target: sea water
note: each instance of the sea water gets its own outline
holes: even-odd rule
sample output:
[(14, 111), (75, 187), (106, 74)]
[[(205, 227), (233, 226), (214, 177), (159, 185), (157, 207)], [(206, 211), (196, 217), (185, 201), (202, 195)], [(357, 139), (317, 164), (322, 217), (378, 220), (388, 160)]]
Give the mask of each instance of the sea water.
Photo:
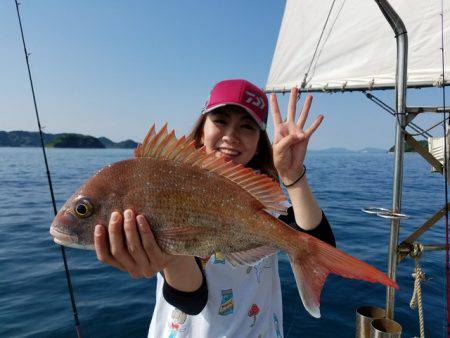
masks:
[[(39, 148), (0, 148), (0, 337), (76, 337), (74, 323), (60, 249), (52, 240), (48, 232), (53, 213), (42, 154)], [(339, 248), (385, 271), (387, 267), (387, 250), (390, 224), (388, 220), (361, 212), (361, 208), (371, 206), (391, 208), (394, 156), (386, 153), (309, 152), (307, 157), (308, 179), (316, 197), (331, 223)], [(83, 337), (142, 337), (146, 335), (154, 306), (155, 279), (131, 279), (127, 274), (98, 262), (93, 251), (66, 249)], [(284, 315), (284, 337), (354, 337), (355, 310), (358, 306), (369, 305), (384, 307), (385, 291), (384, 286), (346, 279), (332, 275), (327, 279), (321, 298), (322, 319), (314, 319), (303, 309), (287, 257), (279, 253)], [(430, 167), (419, 155), (408, 153), (405, 157), (403, 200), (402, 211), (411, 217), (403, 222), (399, 238), (404, 238), (444, 205), (444, 184), (442, 175), (430, 173)], [(116, 149), (47, 149), (58, 208), (93, 173), (106, 164), (132, 157), (132, 150)], [(421, 260), (423, 271), (432, 279), (424, 282), (422, 288), (426, 337), (442, 337), (445, 314), (445, 252), (425, 252)], [(403, 327), (404, 337), (419, 336), (417, 312), (408, 308), (413, 289), (413, 260), (409, 258), (400, 263), (397, 276), (400, 289), (396, 295), (395, 318)], [(443, 219), (419, 239), (423, 243), (443, 244), (446, 238)]]

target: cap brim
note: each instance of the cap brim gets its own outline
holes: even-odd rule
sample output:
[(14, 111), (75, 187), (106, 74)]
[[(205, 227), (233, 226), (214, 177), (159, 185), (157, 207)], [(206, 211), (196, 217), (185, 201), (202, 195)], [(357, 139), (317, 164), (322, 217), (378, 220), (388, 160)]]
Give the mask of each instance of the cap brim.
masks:
[(243, 105), (237, 103), (231, 102), (228, 103), (223, 103), (217, 104), (204, 110), (202, 113), (203, 114), (209, 113), (216, 109), (229, 105), (236, 106), (240, 107), (246, 110), (258, 125), (262, 131), (266, 129), (266, 123), (265, 123), (260, 119), (258, 115), (256, 115), (254, 111)]

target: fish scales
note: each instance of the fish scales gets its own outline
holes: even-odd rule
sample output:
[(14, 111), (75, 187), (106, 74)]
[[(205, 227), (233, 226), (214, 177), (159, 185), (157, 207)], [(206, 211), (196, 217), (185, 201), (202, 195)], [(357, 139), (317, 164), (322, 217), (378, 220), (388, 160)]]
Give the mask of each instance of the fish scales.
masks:
[[(138, 158), (118, 162), (99, 171), (95, 176), (96, 180), (88, 181), (85, 187), (79, 190), (75, 195), (99, 196), (106, 199), (98, 209), (98, 223), (105, 223), (112, 211), (121, 211), (131, 207), (137, 214), (144, 214), (148, 220), (155, 235), (156, 240), (163, 250), (170, 254), (191, 255), (206, 257), (219, 250), (226, 252), (239, 251), (254, 247), (260, 243), (255, 237), (254, 233), (245, 231), (245, 225), (254, 213), (264, 207), (243, 189), (217, 174), (184, 164), (161, 159), (145, 158)], [(180, 230), (177, 236), (170, 236), (176, 229)], [(168, 232), (169, 237), (165, 237)]]
[(333, 273), (349, 278), (360, 279), (398, 288), (396, 283), (379, 270), (307, 234), (294, 230), (264, 210), (282, 212), (286, 209), (280, 204), (284, 197), (278, 184), (267, 177), (242, 166), (211, 157), (201, 148), (196, 150), (191, 140), (184, 137), (176, 140), (173, 131), (168, 135), (166, 125), (156, 134), (153, 126), (142, 144), (137, 147), (134, 159), (117, 162), (102, 169), (89, 179), (61, 208), (52, 223), (50, 231), (56, 243), (77, 248), (93, 249), (95, 224), (107, 225), (112, 212), (133, 209), (136, 214), (145, 214), (157, 243), (162, 250), (171, 254), (206, 257), (220, 250), (228, 264), (254, 264), (266, 256), (274, 254), (279, 249), (288, 253), (301, 299), (308, 312), (315, 317), (320, 317), (320, 294), (328, 274)]

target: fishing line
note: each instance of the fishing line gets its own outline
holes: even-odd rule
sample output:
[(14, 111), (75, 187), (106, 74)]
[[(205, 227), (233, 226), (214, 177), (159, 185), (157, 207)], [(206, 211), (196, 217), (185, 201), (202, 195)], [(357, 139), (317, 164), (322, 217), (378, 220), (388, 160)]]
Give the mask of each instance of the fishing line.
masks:
[[(38, 128), (39, 129), (40, 141), (44, 159), (46, 169), (46, 173), (53, 207), (54, 214), (57, 215), (57, 210), (52, 182), (48, 163), (44, 144), (42, 128), (40, 122), (33, 81), (30, 68), (29, 59), (30, 54), (27, 50), (24, 36), (19, 7), (20, 3), (16, 0), (14, 0), (16, 6), (17, 16), (20, 28), (21, 35), (24, 52), (27, 66), (28, 74), (32, 95)], [(72, 308), (78, 338), (82, 337), (81, 333), (81, 329), (74, 297), (70, 274), (68, 266), (64, 247), (60, 245), (61, 252), (64, 264), (66, 278), (68, 286)]]
[(449, 263), (450, 259), (449, 254), (449, 229), (448, 206), (448, 198), (447, 159), (447, 134), (446, 115), (445, 78), (445, 72), (444, 49), (444, 5), (443, 0), (441, 0), (441, 49), (442, 71), (442, 92), (443, 110), (444, 118), (443, 122), (444, 138), (444, 171), (445, 197), (445, 215), (446, 249), (446, 301), (447, 323), (447, 337), (450, 332), (450, 314), (449, 310), (450, 304), (450, 268)]

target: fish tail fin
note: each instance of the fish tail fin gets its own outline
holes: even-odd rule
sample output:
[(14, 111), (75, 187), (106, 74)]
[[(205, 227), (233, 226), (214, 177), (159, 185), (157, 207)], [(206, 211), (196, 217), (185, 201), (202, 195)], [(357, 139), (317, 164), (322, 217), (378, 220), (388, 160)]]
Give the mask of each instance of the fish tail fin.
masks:
[(320, 318), (320, 294), (326, 279), (330, 272), (348, 278), (361, 280), (378, 283), (398, 289), (397, 284), (386, 276), (383, 272), (337, 249), (330, 245), (304, 233), (298, 232), (296, 239), (297, 244), (295, 248), (291, 247), (288, 253), (298, 289), (303, 303), (306, 309), (313, 317)]

